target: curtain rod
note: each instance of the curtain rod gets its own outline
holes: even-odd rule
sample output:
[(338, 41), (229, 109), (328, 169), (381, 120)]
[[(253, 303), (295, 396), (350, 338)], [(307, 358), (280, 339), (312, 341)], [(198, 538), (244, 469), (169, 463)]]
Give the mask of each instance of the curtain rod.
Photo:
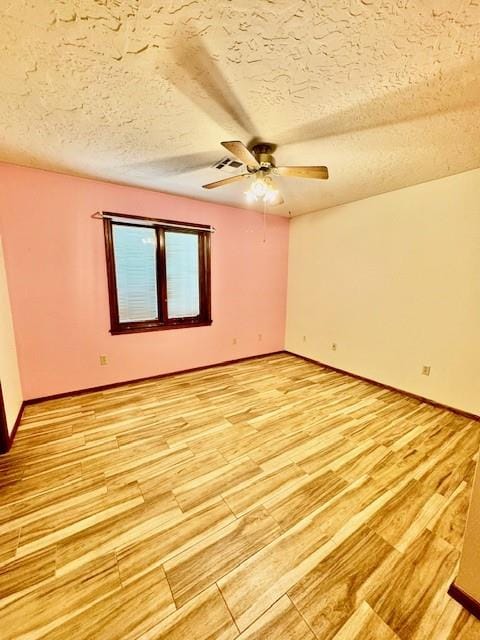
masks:
[(146, 227), (149, 222), (158, 224), (162, 226), (187, 229), (188, 230), (197, 230), (205, 232), (214, 233), (216, 228), (209, 226), (198, 226), (193, 224), (191, 225), (184, 223), (179, 223), (172, 221), (168, 221), (161, 219), (125, 214), (121, 214), (109, 212), (104, 212), (96, 211), (91, 217), (94, 219), (110, 219), (128, 220), (128, 219), (139, 222), (144, 221)]

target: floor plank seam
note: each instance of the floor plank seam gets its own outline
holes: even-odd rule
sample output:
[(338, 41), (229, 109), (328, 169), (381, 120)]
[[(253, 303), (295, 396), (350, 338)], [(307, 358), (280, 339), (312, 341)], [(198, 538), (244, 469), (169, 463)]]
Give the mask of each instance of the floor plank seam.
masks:
[(215, 582), (216, 587), (233, 621), (238, 632), (238, 635), (242, 634), (241, 633), (234, 615), (233, 614), (230, 608), (218, 583), (219, 582)]
[(293, 606), (312, 633), (312, 634), (315, 638), (319, 638), (319, 637), (311, 626), (309, 622), (306, 618), (302, 613), (302, 612), (296, 605), (291, 598), (288, 593), (286, 594), (285, 594), (289, 600), (292, 606)]

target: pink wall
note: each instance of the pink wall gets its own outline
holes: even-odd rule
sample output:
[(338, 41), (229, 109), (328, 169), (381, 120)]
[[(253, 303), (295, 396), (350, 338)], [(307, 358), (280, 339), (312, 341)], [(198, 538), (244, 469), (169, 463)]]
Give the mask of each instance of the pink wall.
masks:
[[(3, 240), (23, 389), (26, 399), (189, 368), (282, 349), (284, 345), (288, 241), (288, 220), (277, 216), (267, 216), (267, 243), (263, 242), (263, 216), (257, 213), (154, 192), (9, 165), (0, 165), (0, 228)], [(114, 336), (109, 335), (109, 313), (102, 222), (90, 217), (98, 209), (214, 225), (217, 231), (212, 238), (212, 326)], [(99, 366), (99, 354), (107, 354), (108, 366)]]

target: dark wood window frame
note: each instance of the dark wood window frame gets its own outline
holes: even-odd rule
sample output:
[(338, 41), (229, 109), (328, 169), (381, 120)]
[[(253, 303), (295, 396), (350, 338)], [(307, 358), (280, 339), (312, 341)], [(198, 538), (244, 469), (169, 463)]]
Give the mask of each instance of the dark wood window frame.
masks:
[[(104, 212), (103, 216), (109, 300), (111, 328), (109, 332), (113, 335), (129, 333), (207, 326), (212, 324), (211, 313), (210, 243), (211, 227), (203, 225), (151, 218), (141, 216)], [(121, 322), (119, 316), (113, 235), (113, 225), (123, 225), (139, 227), (147, 227), (155, 229), (157, 244), (156, 249), (158, 320), (153, 320), (129, 322)], [(199, 242), (199, 301), (200, 313), (194, 317), (169, 319), (167, 309), (167, 294), (165, 240), (165, 231), (170, 231), (197, 235)]]

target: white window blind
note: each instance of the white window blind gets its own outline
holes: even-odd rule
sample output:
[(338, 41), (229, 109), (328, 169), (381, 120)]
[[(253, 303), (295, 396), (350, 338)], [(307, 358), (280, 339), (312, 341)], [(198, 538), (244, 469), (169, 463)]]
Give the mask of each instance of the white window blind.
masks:
[(200, 314), (199, 286), (199, 239), (197, 234), (165, 231), (165, 243), (168, 319), (176, 318), (195, 317)]
[(158, 319), (157, 287), (156, 280), (156, 233), (154, 228), (121, 225), (113, 224), (113, 237), (117, 291), (119, 318), (120, 322), (132, 322)]

